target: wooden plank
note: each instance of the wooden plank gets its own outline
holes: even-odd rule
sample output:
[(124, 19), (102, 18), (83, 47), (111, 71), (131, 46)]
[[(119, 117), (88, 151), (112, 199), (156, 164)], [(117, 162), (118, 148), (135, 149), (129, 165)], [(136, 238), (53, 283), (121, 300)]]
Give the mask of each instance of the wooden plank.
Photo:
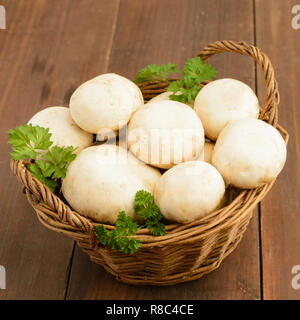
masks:
[[(271, 191), (261, 205), (262, 249), (262, 254), (263, 285), (264, 299), (300, 299), (300, 291), (292, 288), (292, 278), (297, 275), (292, 273), (293, 265), (300, 265), (300, 204), (299, 200), (300, 188), (300, 125), (300, 113), (299, 79), (300, 69), (299, 60), (300, 44), (299, 39), (300, 31), (292, 28), (291, 21), (294, 16), (291, 12), (293, 6), (300, 3), (296, 1), (277, 1), (256, 1), (256, 22), (257, 44), (270, 58), (275, 69), (275, 75), (278, 82), (281, 99), (279, 107), (279, 121), (290, 133), (287, 162), (285, 167)], [(261, 77), (259, 77), (258, 85), (259, 95), (263, 98), (265, 90)]]
[[(3, 132), (18, 125), (26, 123), (33, 114), (44, 107), (52, 105), (67, 105), (71, 92), (79, 83), (96, 74), (106, 71), (111, 42), (118, 9), (118, 1), (68, 0), (69, 1), (52, 0), (36, 1), (32, 0), (22, 1), (13, 0), (0, 2), (5, 6), (7, 14), (7, 30), (0, 30), (0, 69), (0, 125)], [(20, 186), (9, 170), (9, 148), (6, 135), (2, 135), (0, 141), (1, 146), (0, 179), (0, 264), (6, 268), (7, 279), (6, 290), (0, 290), (0, 299), (64, 299), (69, 273), (69, 265), (73, 249), (73, 241), (68, 238), (43, 227), (38, 221), (21, 190)]]
[[(229, 39), (237, 41), (243, 40), (253, 42), (253, 12), (252, 1), (216, 1), (190, 0), (186, 1), (174, 0), (150, 0), (146, 1), (132, 0), (122, 0), (116, 30), (109, 67), (109, 71), (118, 73), (132, 79), (139, 69), (151, 63), (166, 63), (170, 61), (182, 65), (187, 58), (194, 56), (206, 45), (217, 40)], [(118, 282), (104, 271), (101, 267), (89, 261), (88, 257), (83, 254), (80, 249), (76, 248), (71, 275), (68, 299), (241, 299), (260, 299), (259, 249), (258, 218), (256, 212), (248, 228), (246, 235), (236, 250), (223, 263), (219, 269), (196, 281), (169, 287), (144, 287), (126, 285)], [(231, 77), (239, 79), (254, 87), (254, 65), (248, 58), (227, 54), (212, 59), (211, 61), (218, 70), (218, 77)]]

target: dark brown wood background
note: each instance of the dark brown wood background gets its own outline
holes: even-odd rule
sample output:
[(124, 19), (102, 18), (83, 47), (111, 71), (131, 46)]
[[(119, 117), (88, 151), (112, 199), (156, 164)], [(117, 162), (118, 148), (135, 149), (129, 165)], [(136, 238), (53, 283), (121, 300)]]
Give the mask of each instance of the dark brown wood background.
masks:
[[(6, 268), (7, 277), (6, 290), (0, 290), (0, 299), (300, 299), (300, 291), (292, 288), (292, 267), (300, 264), (300, 102), (299, 87), (300, 65), (300, 30), (294, 30), (291, 25), (292, 16), (291, 9), (298, 1), (275, 0), (85, 0), (2, 0), (7, 16), (7, 30), (0, 30), (0, 223), (0, 264)], [(131, 78), (143, 67), (151, 63), (165, 63), (170, 61), (182, 65), (187, 58), (194, 56), (206, 45), (214, 41), (224, 40), (247, 41), (258, 46), (269, 55), (275, 69), (281, 95), (280, 114), (280, 123), (288, 129), (291, 137), (288, 148), (288, 160), (274, 187), (256, 210), (243, 239), (237, 248), (222, 264), (219, 269), (194, 282), (168, 287), (157, 287), (135, 286), (119, 283), (99, 266), (91, 262), (71, 239), (47, 229), (40, 224), (21, 191), (20, 186), (10, 171), (7, 138), (7, 129), (26, 123), (33, 114), (44, 107), (58, 105), (68, 105), (69, 97), (78, 85), (94, 76), (107, 72), (115, 72)], [(261, 103), (264, 103), (264, 87), (260, 72), (249, 58), (228, 54), (222, 54), (210, 60), (218, 72), (218, 77), (232, 77), (242, 80), (257, 90)]]

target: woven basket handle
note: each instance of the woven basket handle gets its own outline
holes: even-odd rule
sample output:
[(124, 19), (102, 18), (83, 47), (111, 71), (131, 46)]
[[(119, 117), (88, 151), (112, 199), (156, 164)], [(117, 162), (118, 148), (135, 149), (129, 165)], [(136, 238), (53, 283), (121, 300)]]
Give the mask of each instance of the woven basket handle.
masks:
[(267, 55), (260, 51), (260, 49), (256, 47), (245, 42), (221, 41), (217, 41), (205, 47), (198, 55), (205, 61), (215, 54), (223, 52), (231, 52), (252, 57), (255, 61), (261, 68), (263, 72), (266, 86), (266, 103), (260, 114), (259, 118), (265, 120), (272, 125), (276, 125), (278, 120), (278, 107), (280, 100), (277, 81), (275, 80), (274, 71), (273, 67)]

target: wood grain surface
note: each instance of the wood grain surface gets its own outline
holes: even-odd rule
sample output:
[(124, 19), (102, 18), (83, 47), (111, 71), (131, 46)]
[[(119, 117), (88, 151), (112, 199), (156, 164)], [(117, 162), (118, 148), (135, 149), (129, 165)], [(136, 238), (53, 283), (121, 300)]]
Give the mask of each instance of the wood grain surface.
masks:
[[(300, 112), (297, 107), (300, 103), (297, 77), (299, 73), (300, 31), (291, 27), (291, 8), (297, 1), (265, 0), (146, 0), (7, 0), (0, 3), (5, 6), (7, 17), (7, 30), (0, 30), (0, 122), (1, 128), (0, 145), (0, 264), (6, 268), (7, 278), (7, 289), (0, 291), (0, 299), (252, 299), (300, 299), (300, 291), (292, 288), (292, 267), (300, 264), (300, 124)], [(279, 121), (291, 134), (287, 164), (270, 193), (255, 212), (242, 241), (234, 252), (226, 258), (218, 269), (198, 280), (169, 287), (135, 286), (120, 283), (93, 262), (69, 238), (48, 230), (39, 223), (9, 168), (9, 147), (7, 143), (7, 130), (28, 121), (33, 114), (44, 107), (58, 105), (67, 106), (71, 94), (79, 84), (101, 73), (112, 72), (131, 78), (143, 67), (151, 63), (175, 62), (182, 66), (186, 59), (194, 56), (206, 45), (214, 41), (223, 39), (254, 43), (269, 55), (275, 69), (281, 95)], [(218, 71), (217, 78), (228, 77), (239, 79), (257, 90), (262, 105), (264, 97), (264, 89), (261, 75), (250, 58), (231, 54), (220, 54), (209, 61)]]
[(86, 0), (68, 1), (53, 0), (49, 1), (22, 0), (2, 2), (7, 12), (7, 30), (0, 30), (1, 55), (0, 60), (0, 94), (1, 158), (0, 175), (1, 179), (0, 190), (0, 264), (6, 268), (7, 279), (6, 290), (0, 290), (0, 299), (64, 299), (66, 291), (73, 248), (72, 240), (45, 228), (40, 224), (22, 192), (20, 186), (9, 170), (9, 147), (7, 143), (7, 129), (26, 123), (38, 110), (51, 105), (68, 105), (69, 96), (77, 85), (95, 75), (106, 71), (119, 2), (109, 0), (101, 1)]
[[(262, 261), (264, 299), (300, 299), (300, 291), (292, 288), (292, 278), (296, 275), (292, 273), (293, 266), (300, 265), (300, 124), (300, 104), (299, 87), (300, 61), (299, 57), (300, 49), (300, 30), (293, 30), (291, 23), (292, 18), (291, 9), (298, 1), (264, 1), (258, 0), (256, 4), (256, 21), (257, 45), (269, 55), (275, 69), (281, 100), (279, 107), (279, 121), (290, 133), (287, 162), (285, 167), (271, 191), (261, 204), (261, 228), (263, 260)], [(264, 93), (264, 88), (262, 84), (262, 78), (258, 77), (259, 96), (263, 99)]]

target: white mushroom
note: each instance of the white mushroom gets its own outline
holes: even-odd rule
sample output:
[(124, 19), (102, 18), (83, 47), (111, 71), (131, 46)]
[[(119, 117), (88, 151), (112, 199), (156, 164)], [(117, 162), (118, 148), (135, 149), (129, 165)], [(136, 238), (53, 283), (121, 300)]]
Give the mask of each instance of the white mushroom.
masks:
[(199, 158), (204, 146), (204, 132), (201, 121), (193, 109), (182, 103), (168, 100), (149, 102), (135, 113), (129, 123), (128, 128), (128, 145), (130, 149), (138, 158), (147, 163), (160, 168), (169, 168), (178, 163)]
[(124, 149), (114, 145), (104, 144), (102, 145), (89, 147), (79, 153), (75, 160), (71, 162), (68, 168), (66, 177), (62, 183), (62, 191), (64, 196), (74, 210), (83, 215), (100, 222), (114, 224), (120, 211), (124, 210), (126, 214), (135, 218), (134, 201), (135, 195), (137, 191), (142, 189), (153, 193), (154, 184), (162, 174), (156, 169), (148, 166), (143, 163), (130, 154)]
[(221, 175), (213, 166), (203, 161), (192, 161), (183, 163), (177, 165), (165, 172), (157, 182), (154, 191), (154, 196), (155, 202), (159, 207), (163, 216), (167, 219), (181, 223), (189, 223), (204, 216), (213, 211), (221, 204), (225, 191), (225, 185)]
[(71, 117), (69, 108), (57, 106), (46, 108), (35, 114), (29, 121), (32, 125), (38, 125), (45, 128), (49, 128), (49, 132), (52, 134), (51, 139), (54, 145), (62, 147), (72, 146), (77, 148), (75, 152), (77, 153), (83, 149), (89, 146), (93, 143), (93, 135), (85, 131), (78, 127)]
[(219, 171), (222, 175), (226, 183), (241, 188), (255, 188), (270, 182), (277, 177), (283, 167), (286, 160), (286, 145), (280, 133), (272, 126), (261, 120), (253, 119), (241, 119), (230, 121), (227, 125), (221, 132), (214, 148), (212, 159), (212, 163)]
[(103, 74), (92, 79), (84, 83), (75, 90), (70, 100), (70, 108), (72, 117), (77, 124), (83, 129), (88, 132), (98, 134), (100, 131), (102, 135), (106, 132), (117, 131), (122, 127), (127, 124), (133, 112), (143, 104), (143, 97), (141, 92), (137, 85), (125, 78), (116, 74)]
[(196, 112), (202, 121), (206, 136), (212, 140), (216, 140), (219, 134), (228, 121), (235, 119), (250, 118), (258, 118), (259, 112), (259, 105), (258, 98), (250, 87), (243, 82), (233, 79), (220, 79), (211, 82), (203, 87), (198, 94), (194, 104)]

